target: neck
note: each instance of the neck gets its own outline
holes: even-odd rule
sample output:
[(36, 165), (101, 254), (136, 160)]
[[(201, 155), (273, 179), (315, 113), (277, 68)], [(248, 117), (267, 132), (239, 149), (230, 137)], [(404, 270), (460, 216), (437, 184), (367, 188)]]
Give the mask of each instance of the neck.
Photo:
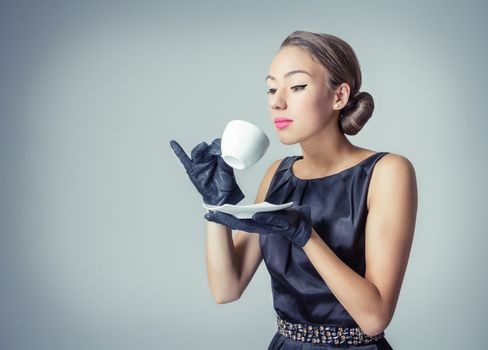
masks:
[(307, 172), (309, 177), (314, 177), (314, 174), (322, 175), (338, 168), (343, 164), (345, 160), (351, 157), (359, 148), (350, 143), (346, 136), (342, 133), (337, 126), (324, 128), (321, 132), (316, 134), (304, 141), (300, 143), (303, 156), (302, 165), (303, 169)]

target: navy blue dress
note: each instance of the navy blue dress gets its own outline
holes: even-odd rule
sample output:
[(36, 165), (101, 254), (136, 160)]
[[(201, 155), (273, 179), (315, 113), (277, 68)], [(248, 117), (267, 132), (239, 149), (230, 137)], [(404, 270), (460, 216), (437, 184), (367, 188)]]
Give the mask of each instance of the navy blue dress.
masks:
[[(338, 173), (319, 178), (301, 179), (293, 175), (292, 164), (304, 156), (288, 156), (283, 159), (272, 178), (265, 200), (270, 203), (280, 204), (292, 201), (297, 205), (308, 204), (311, 208), (312, 222), (313, 228), (342, 261), (363, 277), (365, 276), (365, 223), (368, 210), (366, 203), (368, 188), (373, 168), (377, 160), (390, 152), (376, 152), (359, 163)], [(264, 262), (271, 278), (274, 309), (279, 317), (290, 322), (341, 327), (359, 327), (346, 310), (330, 290), (301, 247), (295, 244), (282, 235), (259, 235), (259, 242)], [(304, 342), (287, 337), (277, 331), (269, 345), (268, 350), (314, 350), (334, 348), (372, 350), (392, 348), (384, 337), (368, 344), (358, 345), (339, 344), (341, 345)]]

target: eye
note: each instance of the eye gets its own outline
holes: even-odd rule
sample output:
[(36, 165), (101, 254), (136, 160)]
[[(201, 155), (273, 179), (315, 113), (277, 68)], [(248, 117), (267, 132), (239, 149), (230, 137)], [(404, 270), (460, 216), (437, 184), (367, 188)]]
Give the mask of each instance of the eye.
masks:
[(306, 83), (305, 85), (300, 85), (294, 86), (291, 88), (296, 90), (294, 91), (303, 90), (307, 85)]
[[(299, 91), (304, 89), (307, 85), (308, 84), (303, 84), (305, 85), (299, 85), (291, 87), (294, 91)], [(274, 94), (276, 91), (276, 89), (272, 89), (274, 88), (268, 90), (267, 94)]]

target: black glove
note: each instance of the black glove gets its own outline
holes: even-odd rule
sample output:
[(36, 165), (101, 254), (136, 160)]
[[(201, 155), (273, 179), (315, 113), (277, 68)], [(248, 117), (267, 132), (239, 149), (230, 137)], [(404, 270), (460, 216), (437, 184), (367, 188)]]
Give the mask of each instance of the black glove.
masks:
[(245, 196), (238, 186), (234, 174), (234, 169), (226, 163), (221, 156), (221, 138), (216, 138), (211, 145), (203, 142), (194, 147), (191, 153), (191, 160), (187, 155), (180, 145), (174, 140), (169, 141), (171, 146), (185, 168), (190, 179), (198, 191), (202, 195), (204, 203), (212, 205), (236, 204), (242, 200)]
[(230, 214), (216, 211), (210, 211), (204, 215), (207, 220), (225, 225), (233, 229), (254, 233), (265, 234), (281, 234), (287, 237), (289, 240), (302, 247), (306, 244), (311, 236), (312, 230), (311, 208), (305, 204), (304, 206), (297, 206), (270, 212), (259, 212), (254, 214), (251, 219), (239, 219)]

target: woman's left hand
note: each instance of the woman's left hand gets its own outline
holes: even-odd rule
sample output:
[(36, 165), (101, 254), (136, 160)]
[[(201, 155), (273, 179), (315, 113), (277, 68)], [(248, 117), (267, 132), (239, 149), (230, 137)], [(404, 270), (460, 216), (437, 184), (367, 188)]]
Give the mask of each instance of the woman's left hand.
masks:
[(281, 234), (287, 237), (289, 240), (302, 247), (307, 243), (311, 236), (312, 230), (311, 210), (309, 206), (305, 205), (303, 206), (297, 206), (270, 212), (259, 212), (254, 214), (251, 219), (239, 219), (232, 215), (216, 211), (210, 211), (204, 215), (207, 220), (225, 225), (233, 229), (254, 233), (265, 234)]

